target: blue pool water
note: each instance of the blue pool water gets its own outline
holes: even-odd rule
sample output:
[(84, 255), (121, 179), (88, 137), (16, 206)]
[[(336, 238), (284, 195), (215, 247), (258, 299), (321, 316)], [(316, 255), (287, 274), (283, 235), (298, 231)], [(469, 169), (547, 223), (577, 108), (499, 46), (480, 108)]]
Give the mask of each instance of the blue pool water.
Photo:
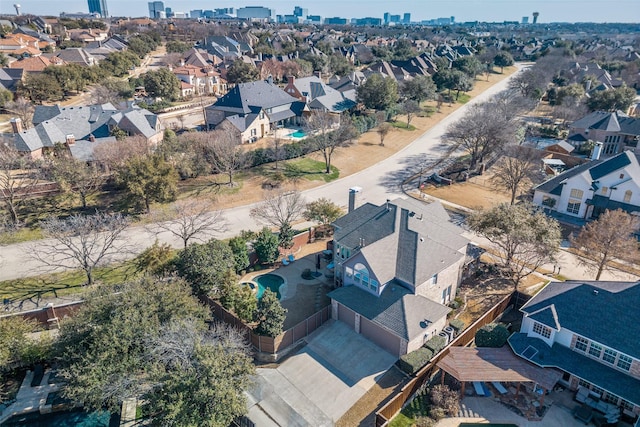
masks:
[(119, 421), (117, 416), (112, 417), (109, 412), (100, 412), (88, 413), (80, 411), (67, 411), (63, 412), (57, 412), (49, 414), (41, 414), (37, 412), (12, 417), (3, 424), (3, 426), (11, 427), (18, 426), (43, 427), (102, 427), (119, 426)]
[(297, 131), (290, 134), (288, 135), (295, 138), (302, 138), (306, 136), (306, 133), (302, 130), (297, 130)]
[(265, 274), (256, 277), (253, 279), (258, 285), (258, 290), (256, 296), (260, 300), (266, 288), (276, 293), (278, 299), (281, 299), (280, 288), (284, 283), (284, 279), (280, 276), (275, 274)]

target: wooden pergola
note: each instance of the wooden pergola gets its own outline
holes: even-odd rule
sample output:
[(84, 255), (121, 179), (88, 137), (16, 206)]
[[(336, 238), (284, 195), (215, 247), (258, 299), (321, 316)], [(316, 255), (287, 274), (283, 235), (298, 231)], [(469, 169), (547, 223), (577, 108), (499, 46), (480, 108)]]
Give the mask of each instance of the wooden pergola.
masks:
[[(446, 372), (462, 383), (461, 395), (464, 395), (466, 382), (514, 382), (518, 384), (516, 396), (519, 392), (521, 383), (526, 382), (535, 383), (545, 391), (551, 390), (562, 376), (561, 372), (554, 369), (538, 367), (514, 354), (509, 347), (494, 348), (480, 347), (476, 348), (462, 347), (450, 347), (449, 353), (436, 364), (443, 371), (442, 380), (443, 384)], [(544, 392), (540, 402), (544, 404)]]

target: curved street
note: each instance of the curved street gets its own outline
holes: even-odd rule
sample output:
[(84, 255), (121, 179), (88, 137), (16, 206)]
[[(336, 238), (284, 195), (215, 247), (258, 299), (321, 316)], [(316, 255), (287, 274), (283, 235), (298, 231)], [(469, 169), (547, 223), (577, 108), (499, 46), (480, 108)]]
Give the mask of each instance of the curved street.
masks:
[[(497, 83), (446, 117), (403, 149), (387, 159), (359, 172), (315, 188), (303, 192), (304, 197), (309, 201), (322, 197), (328, 198), (342, 206), (347, 206), (349, 188), (356, 186), (363, 188), (357, 203), (370, 202), (377, 204), (402, 195), (401, 183), (406, 178), (419, 173), (424, 166), (442, 157), (445, 151), (440, 144), (442, 135), (446, 132), (447, 127), (463, 116), (471, 105), (485, 101), (507, 88), (508, 82), (523, 69), (519, 65), (519, 70), (507, 78)], [(34, 248), (40, 242), (34, 241), (0, 247), (0, 280), (17, 279), (52, 271), (36, 260), (32, 254)], [(151, 245), (157, 236), (159, 241), (168, 243), (175, 247), (181, 247), (182, 243), (168, 231), (157, 235), (141, 225), (128, 229), (124, 236), (127, 241), (127, 249), (108, 261), (117, 261), (129, 259)], [(261, 226), (249, 214), (253, 204), (228, 209), (223, 211), (228, 226), (226, 231), (210, 237), (225, 238), (234, 236), (244, 229), (258, 230)]]

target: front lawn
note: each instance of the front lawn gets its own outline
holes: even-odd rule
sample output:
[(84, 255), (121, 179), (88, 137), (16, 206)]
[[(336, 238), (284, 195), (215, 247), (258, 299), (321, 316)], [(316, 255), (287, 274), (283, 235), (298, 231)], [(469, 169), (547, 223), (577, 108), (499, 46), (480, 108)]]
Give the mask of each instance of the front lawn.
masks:
[(284, 168), (283, 172), (286, 178), (294, 180), (299, 179), (305, 179), (310, 181), (323, 180), (326, 182), (331, 182), (339, 177), (339, 169), (332, 165), (330, 174), (325, 173), (326, 167), (324, 161), (319, 161), (308, 158), (300, 158), (288, 161), (284, 164)]
[[(35, 302), (43, 298), (57, 297), (82, 293), (86, 282), (86, 274), (80, 270), (72, 270), (58, 273), (46, 274), (26, 278), (10, 280), (0, 282), (0, 297), (15, 301), (31, 300)], [(94, 281), (108, 284), (120, 284), (141, 275), (133, 268), (133, 263), (130, 261), (122, 263), (98, 268), (94, 270)]]

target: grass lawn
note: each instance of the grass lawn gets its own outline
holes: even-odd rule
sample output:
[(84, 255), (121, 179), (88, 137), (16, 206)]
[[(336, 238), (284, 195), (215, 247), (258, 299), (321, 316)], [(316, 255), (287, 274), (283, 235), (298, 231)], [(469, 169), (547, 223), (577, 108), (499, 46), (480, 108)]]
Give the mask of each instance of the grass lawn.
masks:
[(395, 128), (404, 130), (413, 131), (417, 129), (414, 125), (409, 125), (409, 127), (407, 127), (407, 125), (406, 121), (391, 121), (390, 124)]
[(337, 167), (331, 165), (331, 174), (324, 173), (326, 167), (324, 162), (306, 158), (300, 158), (285, 162), (283, 173), (287, 179), (303, 179), (311, 181), (322, 180), (326, 182), (331, 182), (339, 177), (339, 171)]
[[(86, 276), (84, 272), (80, 270), (73, 270), (64, 272), (42, 275), (19, 279), (4, 281), (0, 282), (0, 297), (20, 301), (28, 299), (36, 300), (42, 298), (78, 294), (83, 292), (83, 287), (86, 282)], [(107, 284), (119, 284), (137, 277), (141, 274), (136, 272), (131, 261), (119, 264), (96, 268), (94, 271), (94, 280)]]
[(465, 93), (461, 93), (456, 101), (456, 102), (460, 104), (466, 104), (471, 98), (471, 96), (469, 94)]
[(415, 424), (417, 418), (428, 415), (429, 408), (427, 402), (427, 396), (422, 392), (412, 400), (390, 423), (390, 427), (409, 427)]

